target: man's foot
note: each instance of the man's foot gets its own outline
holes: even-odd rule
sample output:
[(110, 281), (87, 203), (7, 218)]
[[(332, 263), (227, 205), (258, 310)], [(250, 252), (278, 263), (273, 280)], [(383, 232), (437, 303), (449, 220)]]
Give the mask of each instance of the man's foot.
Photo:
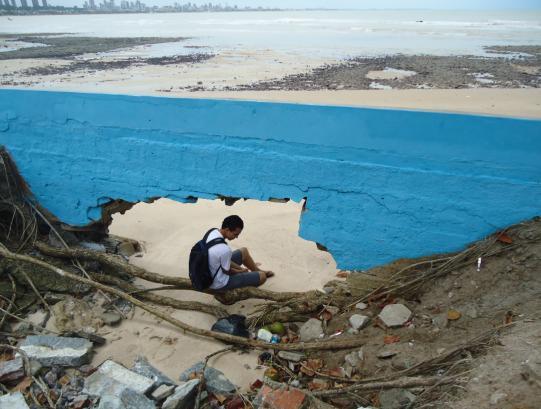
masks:
[(263, 271), (265, 274), (267, 278), (273, 277), (275, 274), (274, 272), (270, 271)]

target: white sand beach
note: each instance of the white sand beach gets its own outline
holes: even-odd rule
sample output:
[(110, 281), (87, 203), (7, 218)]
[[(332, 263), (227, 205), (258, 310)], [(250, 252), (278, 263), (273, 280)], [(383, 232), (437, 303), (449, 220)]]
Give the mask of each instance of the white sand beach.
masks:
[[(274, 271), (277, 275), (266, 282), (262, 288), (277, 291), (305, 291), (309, 289), (322, 289), (325, 283), (336, 278), (336, 265), (331, 255), (317, 249), (315, 243), (305, 241), (297, 235), (302, 204), (293, 202), (283, 203), (260, 202), (252, 200), (236, 202), (231, 208), (218, 200), (213, 201), (201, 200), (195, 204), (182, 204), (162, 198), (153, 204), (140, 203), (123, 215), (115, 216), (110, 233), (139, 240), (145, 248), (144, 254), (131, 257), (130, 262), (163, 275), (187, 277), (187, 264), (190, 248), (209, 228), (218, 226), (226, 215), (237, 214), (245, 221), (245, 229), (239, 238), (231, 243), (231, 248), (248, 247), (257, 262), (261, 262), (263, 267)], [(152, 364), (174, 379), (183, 371), (209, 354), (224, 347), (223, 343), (183, 333), (137, 308), (132, 319), (122, 321), (121, 325), (113, 329), (105, 327), (103, 334), (109, 342), (98, 349), (93, 361), (96, 365), (109, 358), (129, 366), (137, 355), (145, 355)], [(209, 364), (223, 371), (232, 381), (243, 389), (262, 375), (262, 368), (256, 370), (258, 351), (247, 353), (231, 352), (212, 358)], [(174, 317), (200, 328), (209, 329), (216, 320), (208, 314), (186, 311), (169, 310)], [(196, 300), (219, 305), (210, 295), (189, 291), (162, 291), (158, 293), (184, 300)], [(247, 314), (254, 305), (263, 301), (251, 300), (238, 303), (227, 308), (232, 313)]]

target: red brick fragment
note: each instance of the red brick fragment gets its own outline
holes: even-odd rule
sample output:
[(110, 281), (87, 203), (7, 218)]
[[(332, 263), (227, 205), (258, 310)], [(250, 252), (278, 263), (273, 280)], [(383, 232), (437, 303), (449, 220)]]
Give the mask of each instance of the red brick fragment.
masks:
[(261, 408), (270, 409), (300, 409), (306, 397), (304, 393), (296, 389), (289, 390), (283, 389), (272, 390), (268, 385), (264, 385), (259, 394), (261, 398)]

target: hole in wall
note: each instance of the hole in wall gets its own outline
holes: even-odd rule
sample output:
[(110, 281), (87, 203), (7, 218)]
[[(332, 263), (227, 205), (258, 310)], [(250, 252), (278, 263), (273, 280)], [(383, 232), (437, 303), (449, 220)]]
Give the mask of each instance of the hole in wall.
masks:
[(337, 274), (336, 263), (330, 253), (320, 251), (316, 243), (302, 239), (299, 235), (299, 223), (306, 201), (295, 202), (286, 198), (281, 198), (265, 201), (237, 198), (220, 197), (215, 200), (198, 199), (195, 203), (181, 203), (168, 199), (162, 198), (150, 203), (137, 203), (123, 214), (117, 213), (112, 215), (113, 221), (109, 229), (109, 233), (141, 241), (145, 251), (140, 257), (133, 257), (131, 262), (153, 271), (167, 275), (187, 277), (187, 267), (189, 251), (195, 242), (201, 239), (205, 232), (212, 227), (220, 227), (223, 219), (232, 214), (238, 214), (244, 221), (245, 227), (239, 238), (230, 242), (231, 248), (247, 247), (256, 261), (262, 263), (261, 268), (274, 271), (277, 275), (265, 284), (264, 288), (276, 291), (305, 291), (309, 289), (320, 289)]

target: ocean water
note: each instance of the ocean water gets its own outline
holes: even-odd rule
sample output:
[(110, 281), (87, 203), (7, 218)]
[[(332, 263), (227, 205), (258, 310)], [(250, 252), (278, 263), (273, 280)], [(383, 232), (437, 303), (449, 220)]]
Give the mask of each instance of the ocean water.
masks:
[(498, 45), (541, 45), (541, 11), (407, 11), (292, 11), (270, 12), (202, 13), (134, 14), (0, 17), (0, 33), (69, 33), (73, 35), (98, 36), (173, 36), (190, 37), (189, 41), (144, 47), (131, 53), (156, 56), (195, 52), (192, 46), (204, 47), (196, 51), (217, 53), (221, 50), (250, 51), (265, 50), (294, 55), (338, 59), (356, 56), (373, 56), (398, 53), (411, 54), (452, 55), (462, 54), (485, 55), (483, 46)]

